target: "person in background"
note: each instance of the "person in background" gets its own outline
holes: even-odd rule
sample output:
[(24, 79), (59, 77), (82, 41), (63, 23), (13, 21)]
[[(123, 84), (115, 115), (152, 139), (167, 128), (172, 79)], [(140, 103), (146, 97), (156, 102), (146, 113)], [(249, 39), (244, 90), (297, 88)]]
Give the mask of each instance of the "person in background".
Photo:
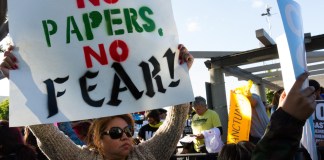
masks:
[(251, 143), (253, 142), (245, 141), (241, 141), (236, 144), (235, 143), (225, 144), (219, 154), (217, 158), (217, 160), (250, 160), (252, 156), (252, 153), (255, 148), (255, 144)]
[(91, 125), (91, 122), (87, 121), (82, 121), (80, 122), (79, 122), (74, 125), (72, 126), (74, 127), (72, 127), (74, 131), (78, 138), (79, 139), (86, 145), (87, 140), (86, 142), (88, 132)]
[(167, 110), (162, 108), (161, 108), (159, 109), (158, 109), (160, 117), (160, 121), (163, 122), (165, 119), (167, 115)]
[[(195, 114), (196, 114), (192, 107), (191, 107), (190, 107), (187, 117), (186, 123), (185, 126), (183, 133), (183, 134), (182, 138), (183, 137), (187, 135), (192, 135), (193, 133), (191, 126), (192, 122), (192, 119)], [(192, 104), (190, 105), (192, 106)]]
[(71, 122), (59, 122), (61, 123), (57, 123), (57, 127), (66, 135), (77, 145), (83, 146), (84, 145), (86, 144), (80, 139), (79, 138), (77, 134), (75, 132), (72, 127)]
[(282, 92), (279, 102), (279, 108), (275, 111), (271, 117), (270, 123), (267, 127), (266, 131), (262, 138), (257, 144), (255, 149), (252, 154), (252, 160), (288, 160), (293, 159), (300, 144), (300, 139), (301, 141), (303, 127), (307, 119), (313, 114), (316, 104), (316, 97), (314, 93), (315, 89), (313, 86), (305, 87), (307, 88), (302, 89), (302, 85), (309, 75), (309, 73), (305, 72), (299, 76), (288, 93)]
[[(174, 151), (182, 133), (189, 108), (189, 103), (172, 106), (165, 121), (165, 125), (161, 126), (152, 138), (138, 145), (133, 145), (132, 138), (132, 133), (134, 125), (134, 122), (130, 114), (120, 115), (101, 118), (93, 121), (88, 134), (88, 146), (82, 147), (75, 144), (52, 124), (34, 125), (29, 127), (40, 143), (38, 143), (42, 151), (49, 159), (72, 160), (102, 160), (106, 159), (137, 160), (166, 160), (170, 158)], [(13, 48), (12, 48), (5, 52), (9, 52), (0, 65), (0, 69), (5, 73), (7, 78), (10, 69), (18, 69), (14, 56), (11, 53)], [(180, 52), (179, 57), (180, 64), (186, 63), (189, 69), (193, 63), (193, 58), (185, 47), (181, 43), (178, 47)]]
[(17, 127), (9, 127), (9, 122), (5, 120), (0, 120), (0, 159), (3, 160), (35, 160), (37, 159), (36, 152), (31, 146), (25, 144), (23, 138), (23, 137), (20, 131)]
[(277, 110), (279, 102), (280, 96), (284, 89), (283, 88), (278, 90), (274, 93), (273, 99), (272, 97), (271, 108), (271, 115)]
[(158, 110), (149, 110), (146, 116), (148, 121), (148, 124), (145, 125), (140, 128), (138, 135), (138, 139), (142, 142), (147, 140), (153, 137), (154, 134), (162, 124), (162, 122), (160, 120), (160, 114)]
[(252, 95), (250, 99), (252, 110), (251, 124), (249, 140), (255, 144), (260, 140), (264, 133), (267, 126), (269, 122), (269, 118), (266, 112), (266, 109), (260, 97), (256, 94), (252, 93)]
[(263, 101), (263, 105), (265, 106), (266, 112), (268, 117), (270, 118), (271, 114), (271, 105), (269, 104), (266, 103), (268, 102)]
[[(314, 93), (316, 96), (316, 100), (324, 100), (322, 96), (321, 95), (321, 87), (318, 81), (317, 81), (313, 79), (309, 79), (309, 86), (313, 86), (315, 88), (315, 92)], [(322, 140), (318, 141), (317, 140), (316, 144), (319, 149), (318, 151), (320, 156), (324, 158), (324, 141)]]
[[(193, 135), (197, 138), (193, 141), (194, 143), (194, 151), (196, 152), (207, 153), (206, 147), (205, 145), (203, 131), (214, 129), (214, 128), (219, 130), (222, 135), (222, 127), (221, 122), (218, 115), (215, 111), (208, 109), (208, 107), (206, 101), (203, 97), (199, 96), (195, 97), (195, 101), (193, 103), (193, 108), (196, 113), (193, 117), (191, 127), (192, 127)], [(185, 153), (185, 151), (182, 152)]]
[(320, 89), (321, 87), (321, 93), (320, 94), (323, 100), (324, 98), (324, 89), (321, 85)]
[[(192, 119), (194, 114), (197, 114), (193, 111), (192, 107), (189, 108), (189, 109), (189, 110), (186, 121), (182, 136), (182, 138), (186, 138), (188, 136), (193, 136), (193, 133), (191, 125)], [(182, 152), (181, 150), (180, 154), (193, 153), (195, 152), (194, 147), (193, 141), (185, 142), (183, 142), (183, 139), (180, 139), (180, 142), (182, 146)], [(191, 106), (192, 106), (192, 103), (191, 101), (190, 105)]]
[(317, 81), (313, 79), (309, 79), (309, 86), (313, 86), (315, 89), (316, 100), (324, 100), (321, 96), (321, 87), (318, 81)]

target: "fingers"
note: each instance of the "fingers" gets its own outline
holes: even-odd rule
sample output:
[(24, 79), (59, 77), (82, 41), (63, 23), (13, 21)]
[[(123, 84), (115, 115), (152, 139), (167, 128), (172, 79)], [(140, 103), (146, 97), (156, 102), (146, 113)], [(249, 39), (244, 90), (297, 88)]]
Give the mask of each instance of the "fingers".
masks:
[(314, 94), (310, 96), (312, 97), (309, 98), (309, 102), (313, 109), (315, 110), (317, 102), (316, 101), (316, 95)]
[(178, 48), (180, 51), (183, 46), (184, 48), (184, 45), (183, 44), (179, 44), (178, 47)]
[(309, 76), (309, 72), (306, 71), (300, 75), (296, 80), (296, 81), (292, 87), (291, 90), (300, 90), (301, 89), (304, 82), (307, 78)]
[(12, 53), (12, 52), (14, 48), (13, 46), (9, 46), (9, 47), (6, 52), (5, 50), (4, 57), (0, 65), (0, 69), (3, 74), (4, 74), (6, 78), (7, 76), (9, 79), (9, 70), (13, 69), (13, 70), (18, 68), (18, 65), (16, 64), (17, 60), (15, 56)]
[(304, 96), (308, 97), (316, 94), (313, 93), (315, 92), (315, 88), (312, 86), (310, 86), (306, 88), (302, 91), (302, 94), (304, 94)]
[(7, 56), (11, 54), (14, 48), (11, 44), (6, 51), (5, 50), (4, 56)]
[(178, 46), (179, 52), (180, 50), (179, 57), (180, 64), (183, 64), (185, 61), (185, 55), (188, 54), (188, 49), (187, 51), (186, 47), (183, 46), (185, 45), (179, 44)]
[(284, 99), (286, 96), (287, 95), (285, 91), (284, 90), (280, 96), (280, 99)]
[(281, 95), (280, 95), (278, 107), (282, 107), (283, 104), (286, 97), (287, 96), (285, 91), (283, 91)]
[(314, 109), (316, 105), (316, 97), (315, 92), (314, 94), (315, 88), (312, 86), (310, 86), (306, 88), (302, 91), (302, 94), (306, 97), (309, 104), (310, 104)]
[(187, 54), (184, 54), (183, 58), (185, 61), (186, 62), (193, 61), (193, 59), (194, 59), (192, 55), (188, 52)]
[(178, 46), (179, 52), (180, 50), (179, 56), (179, 60), (180, 64), (184, 64), (182, 63), (187, 62), (187, 65), (189, 69), (190, 69), (193, 63), (194, 58), (189, 52), (186, 47), (182, 44), (179, 44)]
[(10, 54), (6, 56), (3, 60), (3, 61), (0, 66), (3, 68), (10, 69), (17, 69), (18, 67), (16, 63), (17, 60), (16, 59), (14, 55), (12, 54)]

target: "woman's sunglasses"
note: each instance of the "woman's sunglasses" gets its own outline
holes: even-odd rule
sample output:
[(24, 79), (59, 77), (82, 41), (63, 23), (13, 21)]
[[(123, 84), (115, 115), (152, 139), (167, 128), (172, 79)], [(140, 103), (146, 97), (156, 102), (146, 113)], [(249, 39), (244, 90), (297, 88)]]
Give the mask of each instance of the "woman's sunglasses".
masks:
[(125, 127), (124, 129), (122, 129), (119, 127), (113, 127), (109, 130), (102, 133), (102, 135), (108, 135), (113, 139), (118, 139), (122, 137), (123, 135), (123, 133), (125, 133), (127, 137), (132, 137), (133, 133), (132, 131), (132, 127), (130, 126)]

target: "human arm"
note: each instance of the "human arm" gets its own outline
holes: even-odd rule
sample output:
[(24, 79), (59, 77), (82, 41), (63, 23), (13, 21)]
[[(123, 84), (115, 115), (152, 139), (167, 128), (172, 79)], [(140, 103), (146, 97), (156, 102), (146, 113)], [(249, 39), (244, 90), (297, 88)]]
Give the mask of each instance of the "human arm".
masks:
[[(38, 144), (43, 152), (51, 159), (81, 159), (76, 157), (84, 154), (84, 152), (81, 153), (82, 149), (75, 145), (68, 137), (58, 130), (58, 128), (53, 125), (36, 125), (34, 126), (29, 126), (29, 127), (38, 140)], [(17, 59), (16, 58), (12, 53), (14, 47), (10, 46), (8, 50), (4, 53), (4, 58), (1, 63), (0, 66), (1, 71), (5, 74), (5, 76), (9, 78), (9, 70), (13, 70), (18, 69)]]
[[(171, 107), (164, 122), (154, 134), (152, 138), (140, 144), (139, 143), (139, 147), (149, 149), (153, 156), (157, 159), (169, 159), (175, 150), (178, 142), (183, 131), (189, 109), (189, 103), (186, 104), (182, 104)], [(179, 57), (180, 61), (180, 64), (186, 62), (189, 69), (192, 65), (193, 61), (193, 57), (189, 54), (188, 50), (181, 44), (177, 47), (180, 51)]]
[(45, 124), (41, 125), (37, 125), (29, 126), (30, 129), (33, 133), (37, 139), (38, 143), (38, 145), (43, 152), (49, 159), (54, 160), (65, 160), (86, 159), (92, 159), (96, 156), (95, 155), (86, 149), (82, 149), (82, 148), (74, 144), (74, 142), (70, 139), (58, 129), (58, 128), (51, 124)]
[(257, 145), (252, 155), (252, 160), (265, 159), (292, 159), (299, 146), (299, 144), (302, 134), (302, 129), (306, 119), (312, 114), (314, 110), (316, 105), (314, 91), (314, 87), (308, 87), (304, 89), (301, 89), (303, 83), (306, 79), (308, 77), (308, 73), (304, 73), (298, 78), (289, 93), (281, 95), (281, 102), (278, 106), (283, 106), (274, 112), (272, 116), (269, 124), (264, 135)]
[(299, 144), (302, 134), (302, 129), (305, 122), (297, 119), (293, 117), (286, 112), (281, 108), (274, 112), (272, 116), (269, 124), (267, 127), (265, 134), (262, 138), (257, 144), (252, 156), (252, 160), (265, 159), (288, 159), (293, 157), (299, 146)]
[(185, 126), (186, 116), (189, 110), (189, 104), (182, 104), (171, 107), (165, 121), (163, 123), (159, 128), (154, 134), (154, 136), (150, 139), (138, 145), (141, 147), (150, 150), (150, 151), (155, 158), (156, 159), (169, 159), (175, 150), (178, 142)]

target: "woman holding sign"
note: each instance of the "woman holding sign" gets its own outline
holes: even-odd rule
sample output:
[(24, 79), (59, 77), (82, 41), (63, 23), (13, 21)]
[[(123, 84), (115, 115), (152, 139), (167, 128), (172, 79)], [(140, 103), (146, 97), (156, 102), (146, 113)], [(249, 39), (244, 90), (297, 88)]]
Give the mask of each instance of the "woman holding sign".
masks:
[[(185, 124), (186, 118), (189, 108), (189, 104), (181, 104), (177, 106), (171, 107), (170, 112), (162, 125), (151, 139), (136, 146), (133, 145), (132, 141), (134, 122), (130, 114), (120, 115), (96, 119), (91, 126), (88, 135), (88, 146), (82, 148), (76, 145), (66, 136), (58, 130), (58, 128), (53, 125), (40, 125), (28, 126), (39, 140), (39, 146), (49, 159), (72, 160), (84, 160), (121, 159), (132, 159), (149, 160), (160, 159), (165, 160), (170, 158), (174, 151), (182, 133)], [(5, 53), (5, 57), (0, 66), (0, 69), (7, 78), (9, 76), (8, 71), (10, 69), (17, 69), (18, 67), (14, 56), (10, 53), (14, 47), (10, 47), (10, 49)], [(183, 45), (179, 45), (180, 54), (179, 57), (180, 64), (186, 62), (189, 69), (193, 62), (193, 58), (188, 51)]]

